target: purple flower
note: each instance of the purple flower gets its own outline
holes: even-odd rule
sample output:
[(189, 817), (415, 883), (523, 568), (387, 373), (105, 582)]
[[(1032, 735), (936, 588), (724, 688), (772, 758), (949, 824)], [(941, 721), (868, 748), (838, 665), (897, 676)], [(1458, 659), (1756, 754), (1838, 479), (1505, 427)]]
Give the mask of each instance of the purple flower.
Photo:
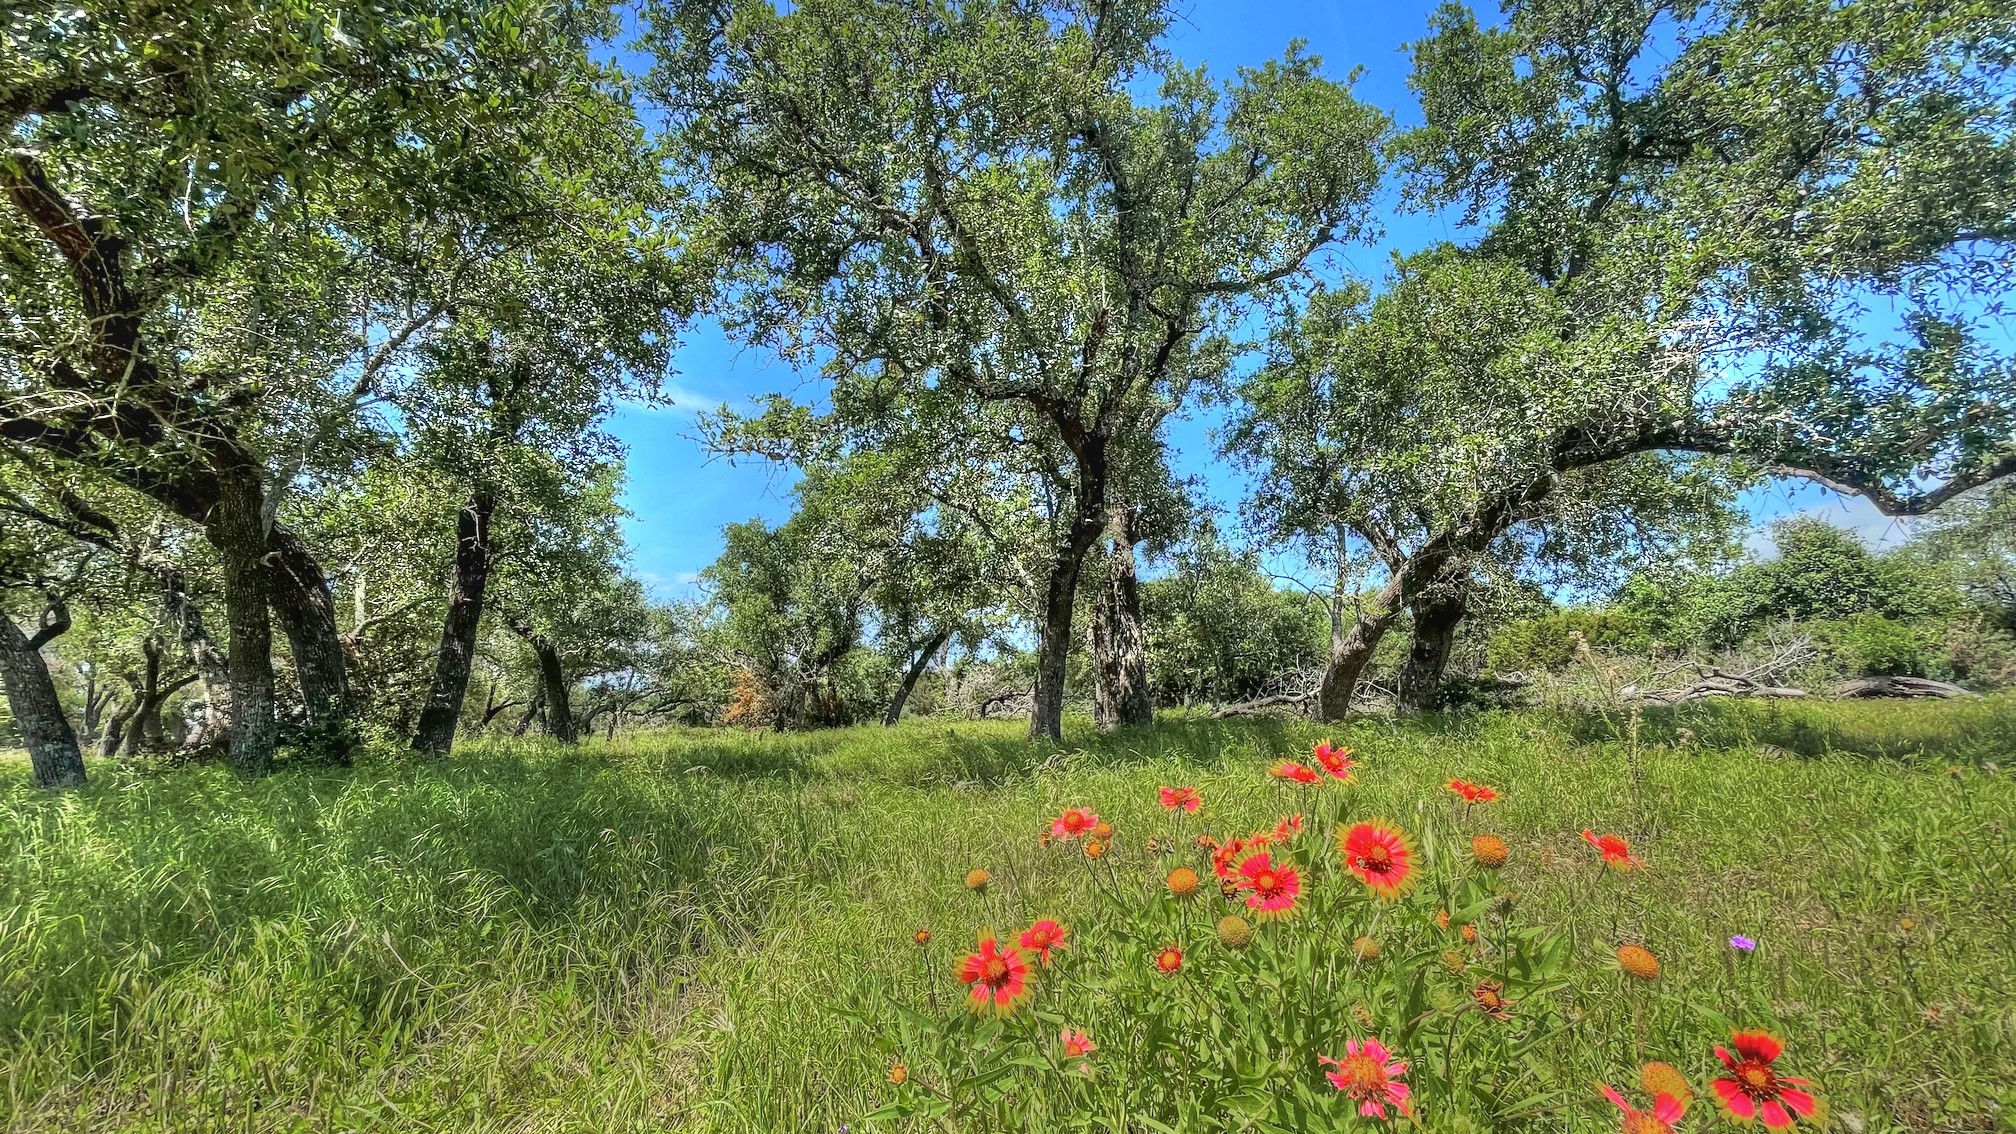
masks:
[(1731, 937), (1728, 943), (1733, 948), (1747, 953), (1755, 950), (1758, 942), (1747, 936), (1739, 934)]

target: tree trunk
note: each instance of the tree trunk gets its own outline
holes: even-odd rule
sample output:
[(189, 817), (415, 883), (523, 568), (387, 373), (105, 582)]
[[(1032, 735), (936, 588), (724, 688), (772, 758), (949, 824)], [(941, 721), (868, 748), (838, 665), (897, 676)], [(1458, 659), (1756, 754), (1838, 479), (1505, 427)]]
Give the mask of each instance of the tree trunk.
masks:
[(896, 692), (885, 713), (884, 726), (894, 726), (899, 722), (904, 708), (915, 687), (931, 661), (950, 638), (951, 632), (949, 627), (936, 631), (917, 652), (912, 662), (907, 668)]
[(1468, 612), (1468, 591), (1464, 580), (1445, 578), (1410, 604), (1414, 625), (1410, 652), (1398, 682), (1398, 701), (1400, 710), (1413, 712), (1432, 711), (1442, 706), (1441, 688), (1456, 629)]
[(444, 754), (451, 750), (470, 678), (491, 563), (490, 522), (495, 500), (488, 491), (475, 491), (458, 516), (457, 547), (450, 593), (430, 694), (418, 720), (412, 746), (416, 751)]
[(544, 698), (547, 734), (561, 743), (571, 745), (579, 742), (570, 704), (570, 689), (557, 648), (544, 636), (534, 636), (532, 642), (538, 661)]
[(1145, 636), (1141, 617), (1135, 555), (1135, 512), (1130, 506), (1113, 507), (1107, 531), (1110, 538), (1106, 575), (1097, 588), (1089, 635), (1094, 677), (1094, 721), (1101, 731), (1153, 723), (1153, 707), (1148, 688)]
[(1333, 600), (1340, 605), (1333, 607), (1331, 655), (1318, 693), (1317, 714), (1320, 720), (1331, 722), (1343, 720), (1348, 714), (1358, 681), (1385, 633), (1397, 616), (1402, 606), (1402, 578), (1396, 574), (1370, 603), (1359, 608), (1347, 626), (1341, 607), (1341, 593)]
[(127, 724), (132, 718), (138, 707), (137, 699), (126, 703), (116, 710), (107, 721), (100, 740), (99, 753), (101, 757), (109, 759), (117, 756), (121, 749)]
[(164, 686), (159, 679), (163, 652), (161, 647), (151, 636), (141, 643), (146, 660), (143, 680), (134, 687), (134, 712), (128, 721), (121, 754), (128, 759), (136, 758), (145, 749), (159, 750), (167, 746), (167, 740), (160, 716), (161, 706), (175, 693), (198, 678), (198, 674), (193, 672)]
[(271, 768), (277, 735), (268, 594), (269, 572), (263, 563), (267, 542), (261, 514), (261, 494), (251, 476), (230, 476), (223, 479), (218, 501), (209, 518), (208, 535), (220, 556), (229, 631), (228, 656), (233, 720), (229, 738), (230, 762), (240, 776), (264, 776)]
[(60, 603), (52, 604), (53, 623), (47, 615), (34, 637), (23, 634), (10, 617), (0, 614), (0, 685), (4, 685), (8, 706), (29, 753), (34, 783), (41, 788), (69, 788), (83, 785), (87, 778), (76, 736), (63, 709), (40, 648), (68, 628), (70, 622)]
[(293, 532), (276, 525), (264, 537), (268, 564), (267, 596), (274, 616), (288, 639), (310, 728), (333, 743), (338, 751), (346, 751), (349, 743), (349, 693), (347, 683), (346, 654), (338, 628), (333, 595), (320, 563)]
[(1079, 434), (1073, 447), (1077, 468), (1072, 522), (1057, 550), (1047, 577), (1034, 687), (1031, 694), (1030, 738), (1061, 742), (1063, 705), (1076, 593), (1085, 556), (1096, 543), (1106, 526), (1107, 463), (1104, 438)]
[(513, 736), (522, 737), (526, 735), (534, 721), (539, 718), (543, 711), (545, 696), (545, 688), (542, 682), (537, 687), (533, 696), (520, 720), (514, 727)]
[(195, 668), (203, 700), (203, 717), (185, 740), (184, 747), (196, 748), (215, 743), (227, 737), (231, 721), (229, 659), (210, 636), (204, 624), (202, 610), (187, 592), (186, 580), (179, 570), (167, 569), (160, 572), (164, 607), (177, 631), (186, 658)]

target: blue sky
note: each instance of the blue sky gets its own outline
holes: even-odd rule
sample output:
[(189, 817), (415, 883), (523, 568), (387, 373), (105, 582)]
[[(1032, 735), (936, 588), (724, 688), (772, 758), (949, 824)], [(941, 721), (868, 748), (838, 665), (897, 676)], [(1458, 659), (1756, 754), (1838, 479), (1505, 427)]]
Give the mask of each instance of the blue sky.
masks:
[[(733, 466), (707, 456), (693, 438), (696, 413), (722, 404), (739, 405), (758, 393), (799, 393), (808, 379), (764, 352), (729, 340), (710, 322), (688, 327), (675, 363), (670, 406), (623, 406), (613, 422), (614, 433), (629, 447), (628, 534), (636, 573), (662, 598), (689, 597), (695, 574), (719, 556), (722, 525), (759, 517), (775, 523), (789, 515), (791, 477), (786, 471), (752, 462)], [(1257, 4), (1223, 0), (1198, 0), (1168, 38), (1168, 46), (1188, 64), (1204, 64), (1219, 78), (1279, 56), (1292, 38), (1303, 38), (1336, 78), (1363, 67), (1355, 92), (1360, 99), (1386, 109), (1403, 127), (1419, 120), (1405, 81), (1409, 63), (1403, 45), (1423, 35), (1434, 4), (1421, 0), (1368, 4), (1323, 0), (1316, 2)], [(1760, 519), (1809, 510), (1880, 541), (1901, 531), (1860, 500), (1845, 500), (1810, 486), (1787, 484), (1753, 491), (1748, 502)], [(1230, 515), (1245, 491), (1239, 477), (1212, 460), (1214, 416), (1194, 414), (1170, 427), (1181, 471), (1202, 477), (1209, 498), (1228, 512), (1226, 530), (1237, 529)], [(1339, 267), (1374, 281), (1382, 274), (1390, 251), (1410, 252), (1463, 234), (1443, 218), (1395, 213), (1387, 215), (1384, 238), (1374, 246), (1345, 249)]]

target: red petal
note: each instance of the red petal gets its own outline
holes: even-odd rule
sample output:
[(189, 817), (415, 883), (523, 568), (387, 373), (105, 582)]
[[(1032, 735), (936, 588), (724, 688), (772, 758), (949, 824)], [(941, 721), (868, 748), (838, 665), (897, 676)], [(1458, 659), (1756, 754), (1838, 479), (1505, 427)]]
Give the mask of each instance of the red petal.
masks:
[(1812, 1095), (1806, 1092), (1789, 1088), (1781, 1089), (1780, 1098), (1784, 1104), (1800, 1117), (1812, 1117), (1816, 1108), (1816, 1101)]
[(1738, 1060), (1725, 1048), (1718, 1045), (1714, 1050), (1717, 1057), (1731, 1070), (1735, 1070)]
[(1748, 1119), (1754, 1117), (1756, 1110), (1756, 1104), (1750, 1097), (1742, 1092), (1738, 1084), (1734, 1080), (1718, 1079), (1712, 1081), (1711, 1085), (1727, 1110), (1734, 1116), (1740, 1119)]
[(1761, 1120), (1768, 1129), (1778, 1130), (1790, 1128), (1795, 1124), (1793, 1118), (1777, 1100), (1768, 1100), (1761, 1105), (1760, 1112)]
[(1767, 1063), (1774, 1061), (1782, 1053), (1783, 1045), (1775, 1036), (1763, 1031), (1746, 1031), (1736, 1033), (1732, 1038), (1732, 1043), (1737, 1051), (1747, 1057), (1760, 1059)]

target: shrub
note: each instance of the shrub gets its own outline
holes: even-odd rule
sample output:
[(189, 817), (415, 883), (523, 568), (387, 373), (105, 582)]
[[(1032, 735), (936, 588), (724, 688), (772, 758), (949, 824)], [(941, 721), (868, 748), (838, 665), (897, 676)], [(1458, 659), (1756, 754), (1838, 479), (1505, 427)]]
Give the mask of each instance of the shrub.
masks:
[(1634, 614), (1620, 611), (1563, 610), (1536, 618), (1514, 620), (1494, 632), (1487, 648), (1488, 663), (1496, 670), (1563, 670), (1575, 657), (1577, 634), (1592, 647), (1637, 651), (1648, 651), (1654, 642), (1644, 620)]

